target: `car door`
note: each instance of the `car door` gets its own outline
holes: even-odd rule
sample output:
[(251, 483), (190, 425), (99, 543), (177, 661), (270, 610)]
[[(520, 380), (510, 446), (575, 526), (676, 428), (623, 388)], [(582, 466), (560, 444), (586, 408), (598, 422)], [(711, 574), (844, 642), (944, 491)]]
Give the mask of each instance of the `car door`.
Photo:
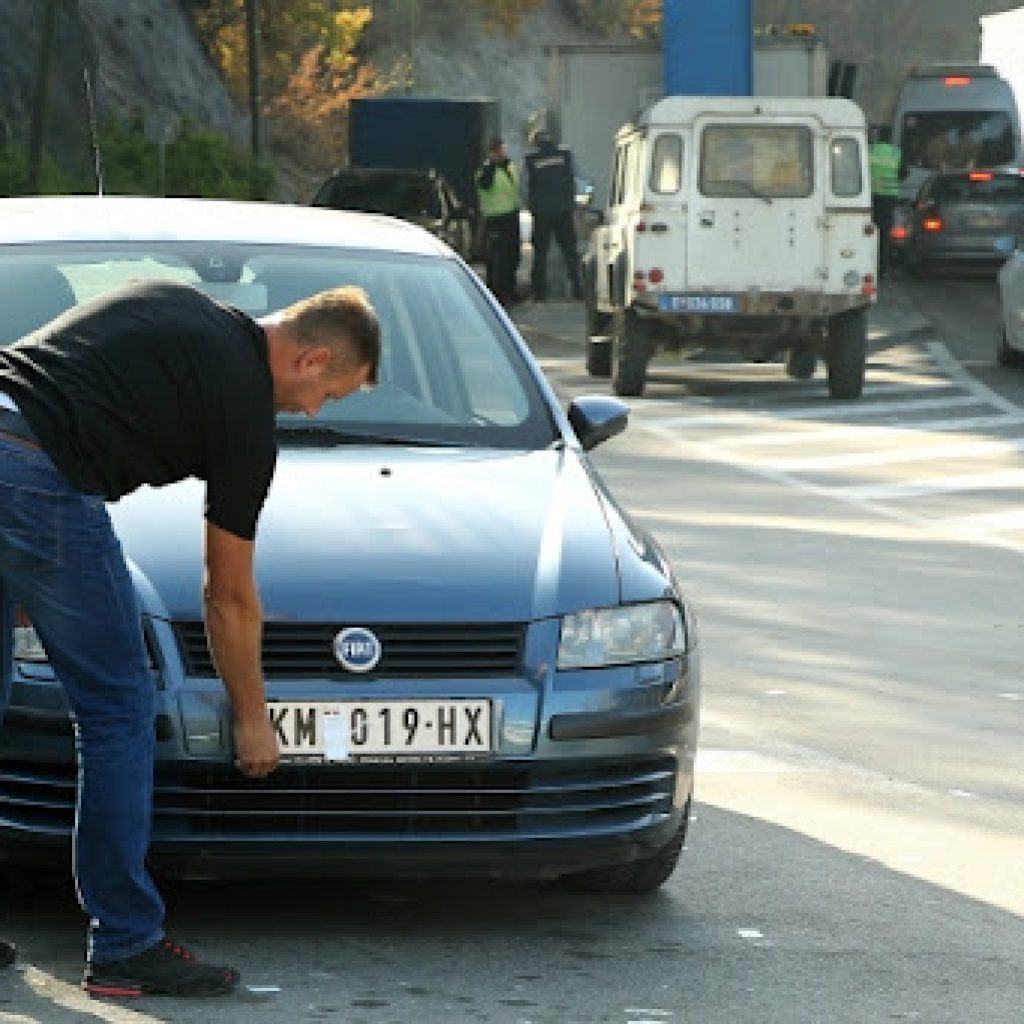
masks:
[(599, 307), (608, 309), (622, 299), (616, 292), (615, 268), (622, 255), (625, 225), (628, 219), (629, 209), (627, 204), (630, 163), (628, 142), (620, 141), (616, 147), (613, 165), (608, 207), (604, 223), (594, 231), (593, 244), (595, 271), (595, 287)]

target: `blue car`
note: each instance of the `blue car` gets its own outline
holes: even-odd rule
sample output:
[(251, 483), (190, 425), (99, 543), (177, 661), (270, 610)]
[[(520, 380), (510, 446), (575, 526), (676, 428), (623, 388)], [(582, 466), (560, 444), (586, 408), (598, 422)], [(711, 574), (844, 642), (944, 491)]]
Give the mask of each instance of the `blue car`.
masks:
[[(278, 416), (279, 465), (256, 537), (257, 573), (264, 610), (262, 666), (283, 764), (266, 779), (247, 779), (234, 768), (228, 703), (207, 648), (201, 614), (203, 485), (195, 480), (134, 493), (109, 508), (132, 571), (158, 699), (152, 868), (178, 877), (392, 875), (558, 878), (586, 891), (653, 891), (672, 874), (683, 845), (691, 805), (701, 690), (696, 626), (673, 571), (656, 542), (631, 522), (598, 475), (586, 452), (626, 427), (627, 408), (608, 396), (579, 397), (564, 411), (523, 340), (472, 270), (444, 244), (416, 226), (381, 216), (281, 205), (147, 198), (59, 197), (0, 200), (0, 344), (9, 343), (75, 304), (136, 278), (183, 280), (257, 317), (340, 282), (364, 287), (382, 319), (383, 348), (378, 387), (326, 405), (316, 417)], [(67, 857), (75, 807), (76, 765), (69, 706), (29, 619), (16, 607), (12, 699), (0, 733), (0, 858), (36, 862)]]

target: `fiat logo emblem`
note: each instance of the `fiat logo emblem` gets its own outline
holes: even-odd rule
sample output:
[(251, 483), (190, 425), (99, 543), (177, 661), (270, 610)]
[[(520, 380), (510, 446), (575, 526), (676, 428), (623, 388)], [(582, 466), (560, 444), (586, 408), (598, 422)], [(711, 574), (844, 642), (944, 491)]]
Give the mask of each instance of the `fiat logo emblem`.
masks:
[(379, 663), (382, 653), (380, 641), (372, 631), (364, 627), (347, 627), (336, 634), (333, 641), (333, 651), (336, 659), (341, 666), (350, 672), (363, 673), (371, 671)]

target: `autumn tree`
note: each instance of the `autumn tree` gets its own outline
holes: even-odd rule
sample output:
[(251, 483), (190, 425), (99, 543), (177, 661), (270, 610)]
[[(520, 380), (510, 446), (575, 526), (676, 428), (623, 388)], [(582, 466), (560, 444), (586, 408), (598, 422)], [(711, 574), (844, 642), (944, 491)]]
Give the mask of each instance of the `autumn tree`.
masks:
[[(265, 115), (274, 141), (303, 163), (334, 163), (344, 148), (347, 107), (351, 98), (376, 92), (387, 83), (372, 64), (359, 61), (357, 46), (372, 17), (371, 6), (338, 0), (260, 0), (261, 67), (260, 73)], [(223, 75), (229, 91), (241, 105), (247, 102), (248, 70), (245, 0), (190, 0), (198, 32)], [(389, 80), (401, 74), (401, 69), (392, 69), (387, 76)]]

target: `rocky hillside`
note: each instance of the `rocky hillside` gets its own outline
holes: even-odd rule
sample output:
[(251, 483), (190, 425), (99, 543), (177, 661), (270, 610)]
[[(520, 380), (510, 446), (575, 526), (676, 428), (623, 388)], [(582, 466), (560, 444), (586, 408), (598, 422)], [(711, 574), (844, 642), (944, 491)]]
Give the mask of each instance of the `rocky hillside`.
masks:
[[(47, 147), (68, 170), (87, 168), (89, 155), (83, 69), (92, 74), (100, 113), (167, 108), (244, 143), (247, 137), (247, 118), (231, 102), (176, 0), (62, 0), (56, 28), (51, 75)], [(505, 129), (514, 150), (522, 146), (522, 129), (528, 117), (545, 103), (546, 45), (590, 39), (566, 14), (565, 0), (548, 0), (540, 12), (527, 18), (513, 36), (487, 30), (460, 0), (419, 0), (403, 3), (368, 0), (376, 9), (375, 23), (366, 39), (366, 55), (383, 69), (411, 48), (414, 91), (424, 94), (500, 96)], [(841, 4), (831, 0), (754, 0), (758, 22), (812, 21), (831, 45), (834, 56), (860, 66), (858, 98), (873, 119), (885, 117), (895, 83), (909, 66), (936, 60), (972, 59), (977, 55), (977, 15), (1015, 8), (1022, 3), (986, 0), (864, 0)], [(1, 0), (0, 5), (0, 137), (26, 144), (43, 7), (41, 0)], [(342, 161), (344, 154), (317, 154), (314, 168), (284, 175), (283, 198), (302, 198), (321, 168)]]

